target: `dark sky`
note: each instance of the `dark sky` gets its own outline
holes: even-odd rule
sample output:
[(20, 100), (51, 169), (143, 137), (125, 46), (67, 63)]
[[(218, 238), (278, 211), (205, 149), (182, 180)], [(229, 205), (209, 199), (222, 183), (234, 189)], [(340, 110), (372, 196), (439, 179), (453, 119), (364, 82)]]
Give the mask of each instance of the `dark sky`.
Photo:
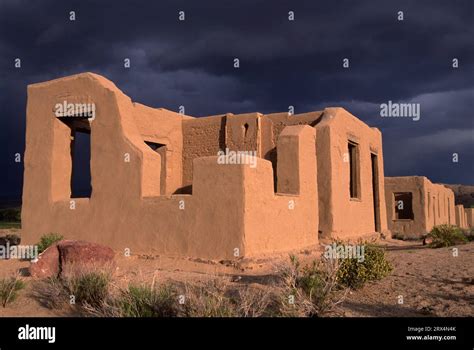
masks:
[[(154, 107), (164, 107), (176, 111), (181, 104), (185, 106), (186, 114), (197, 116), (225, 113), (288, 111), (288, 105), (294, 105), (297, 113), (322, 109), (327, 106), (342, 106), (367, 123), (382, 129), (384, 140), (385, 174), (389, 176), (408, 175), (424, 175), (436, 182), (474, 184), (474, 20), (472, 0), (458, 1), (276, 1), (243, 0), (197, 1), (86, 1), (43, 1), (0, 0), (0, 197), (21, 195), (23, 164), (14, 163), (14, 154), (24, 152), (26, 89), (28, 84), (88, 71), (104, 75), (135, 101)], [(408, 118), (380, 118), (380, 104), (389, 102), (420, 103), (421, 118), (418, 122)], [(14, 58), (22, 58), (21, 70), (14, 67)], [(131, 69), (124, 69), (124, 58), (131, 58)], [(343, 69), (343, 58), (350, 58), (350, 69)], [(241, 68), (234, 69), (232, 60), (239, 57)], [(178, 21), (179, 10), (185, 11), (186, 21)], [(69, 21), (69, 11), (76, 11), (76, 21)], [(295, 11), (295, 21), (288, 21), (288, 11)], [(404, 21), (397, 21), (397, 11), (404, 11)], [(459, 163), (452, 163), (452, 153), (459, 153)], [(452, 68), (453, 57), (459, 59), (459, 69)]]

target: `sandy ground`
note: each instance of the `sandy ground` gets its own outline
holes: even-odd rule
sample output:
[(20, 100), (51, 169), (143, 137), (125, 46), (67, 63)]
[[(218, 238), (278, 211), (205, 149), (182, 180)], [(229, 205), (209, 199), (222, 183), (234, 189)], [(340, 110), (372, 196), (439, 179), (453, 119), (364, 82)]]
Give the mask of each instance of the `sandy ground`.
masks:
[[(361, 289), (350, 293), (341, 307), (333, 312), (334, 316), (474, 316), (474, 242), (464, 245), (458, 246), (458, 257), (453, 256), (453, 248), (430, 249), (417, 242), (406, 242), (388, 239), (378, 243), (387, 247), (388, 258), (394, 266), (392, 273), (383, 280), (368, 284)], [(288, 262), (288, 253), (270, 256), (257, 260), (242, 260), (236, 263), (203, 261), (198, 259), (186, 259), (174, 257), (152, 256), (132, 256), (128, 257), (116, 255), (117, 266), (114, 275), (113, 286), (117, 288), (126, 286), (129, 282), (176, 281), (180, 282), (209, 280), (221, 276), (227, 277), (234, 284), (258, 284), (265, 288), (270, 288), (277, 278), (277, 272), (282, 263)], [(63, 312), (50, 310), (39, 303), (33, 295), (33, 289), (37, 281), (27, 275), (28, 262), (16, 260), (0, 260), (0, 278), (11, 276), (19, 272), (26, 283), (26, 288), (20, 292), (17, 300), (4, 308), (0, 306), (0, 316), (68, 316)], [(298, 252), (298, 256), (303, 263), (313, 260), (321, 254), (321, 247), (308, 251)]]

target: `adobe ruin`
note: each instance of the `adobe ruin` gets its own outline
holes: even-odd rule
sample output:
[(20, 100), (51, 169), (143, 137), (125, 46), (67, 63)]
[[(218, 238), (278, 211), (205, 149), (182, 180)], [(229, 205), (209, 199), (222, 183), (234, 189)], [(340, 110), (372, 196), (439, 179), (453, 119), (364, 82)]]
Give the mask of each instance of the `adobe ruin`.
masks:
[(474, 208), (465, 208), (466, 223), (467, 227), (474, 227)]
[[(110, 81), (96, 74), (84, 73), (28, 86), (27, 124), (22, 216), (22, 232), (25, 241), (35, 243), (44, 233), (57, 232), (71, 239), (79, 239), (105, 244), (117, 250), (129, 249), (134, 253), (153, 253), (197, 257), (209, 259), (230, 259), (311, 247), (317, 244), (319, 238), (354, 239), (387, 231), (381, 131), (367, 125), (342, 108), (327, 108), (322, 111), (291, 115), (284, 113), (269, 114), (251, 113), (236, 115), (230, 113), (214, 116), (195, 118), (160, 108), (152, 108), (133, 102)], [(76, 137), (82, 132), (90, 135), (90, 173), (92, 190), (89, 197), (75, 198), (70, 182), (74, 176), (73, 157)], [(79, 116), (56, 116), (54, 106), (65, 102), (75, 104), (95, 104), (95, 116), (93, 120)], [(219, 162), (219, 151), (251, 152), (249, 157), (256, 157), (256, 166), (231, 162)]]
[(434, 226), (444, 224), (457, 225), (457, 206), (455, 207), (454, 191), (441, 184), (434, 184), (430, 180), (423, 176), (405, 176), (403, 177), (385, 177), (385, 186), (386, 204), (389, 230), (395, 235), (402, 237), (411, 238), (419, 237), (431, 231)]
[(458, 227), (463, 228), (468, 228), (467, 214), (465, 209), (463, 205), (461, 204), (455, 206), (455, 223)]

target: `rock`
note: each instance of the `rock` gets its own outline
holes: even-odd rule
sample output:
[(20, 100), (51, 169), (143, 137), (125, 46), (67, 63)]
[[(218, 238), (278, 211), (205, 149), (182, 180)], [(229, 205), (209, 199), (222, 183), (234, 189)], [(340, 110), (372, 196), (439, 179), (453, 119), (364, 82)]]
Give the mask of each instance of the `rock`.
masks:
[(58, 243), (61, 265), (61, 272), (63, 276), (72, 274), (81, 273), (87, 271), (92, 271), (98, 269), (105, 269), (112, 265), (114, 258), (114, 251), (109, 247), (94, 243), (84, 241), (70, 240), (63, 240)]
[(49, 247), (43, 252), (39, 255), (37, 259), (32, 261), (29, 269), (31, 277), (40, 278), (56, 277), (60, 272), (60, 267), (59, 252), (57, 244), (56, 244)]
[(114, 257), (114, 251), (109, 247), (94, 243), (84, 241), (68, 240), (63, 240), (58, 243), (58, 247), (60, 254), (61, 261), (63, 265), (70, 264), (108, 263), (113, 261)]
[(111, 248), (98, 244), (84, 241), (68, 240), (63, 240), (48, 248), (38, 257), (37, 261), (31, 263), (30, 268), (30, 274), (34, 277), (43, 278), (69, 274), (78, 271), (85, 271), (91, 268), (103, 268), (112, 265), (114, 258), (114, 252)]

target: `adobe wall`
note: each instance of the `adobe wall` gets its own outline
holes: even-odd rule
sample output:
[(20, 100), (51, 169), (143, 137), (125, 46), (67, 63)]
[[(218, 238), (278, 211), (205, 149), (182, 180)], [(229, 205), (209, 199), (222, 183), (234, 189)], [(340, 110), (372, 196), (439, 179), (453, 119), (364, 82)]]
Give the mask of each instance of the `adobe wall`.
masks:
[[(403, 237), (412, 238), (419, 237), (431, 231), (434, 226), (444, 224), (455, 224), (454, 197), (453, 191), (443, 185), (437, 184), (433, 184), (428, 178), (421, 176), (407, 176), (403, 177), (386, 177), (385, 182), (386, 204), (389, 229), (395, 234)], [(412, 199), (413, 219), (397, 219), (395, 216), (395, 207), (399, 204), (395, 202), (394, 194), (408, 192), (412, 193)]]
[[(342, 108), (326, 108), (321, 119), (316, 125), (317, 137), (318, 171), (319, 206), (319, 228), (321, 236), (345, 239), (350, 239), (373, 234), (377, 232), (387, 232), (387, 220), (386, 216), (383, 159), (381, 132), (375, 128), (371, 128)], [(348, 141), (357, 142), (359, 154), (359, 178), (360, 198), (350, 199), (350, 174), (348, 156)], [(379, 230), (376, 232), (374, 213), (374, 205), (372, 185), (372, 165), (371, 154), (377, 155), (378, 191)]]
[(440, 184), (434, 184), (425, 177), (425, 192), (426, 200), (425, 198), (426, 206), (425, 210), (426, 224), (426, 231), (429, 232), (435, 225), (447, 224), (456, 225), (455, 216), (455, 197), (453, 191), (445, 186)]
[[(278, 193), (274, 193), (273, 170), (271, 162), (260, 158), (256, 169), (246, 168), (245, 197), (245, 211), (244, 220), (246, 253), (252, 255), (261, 252), (271, 252), (274, 247), (280, 250), (297, 249), (316, 245), (318, 241), (318, 199), (317, 176), (317, 156), (315, 150), (315, 129), (309, 126), (288, 126), (282, 132), (277, 143), (278, 153), (278, 172), (279, 186)], [(271, 236), (266, 232), (272, 232)]]
[(229, 150), (238, 151), (256, 151), (258, 157), (261, 157), (260, 149), (261, 135), (260, 128), (261, 130), (261, 121), (262, 115), (259, 113), (248, 113), (235, 115), (230, 113), (226, 115), (226, 134), (225, 145)]
[(182, 186), (184, 187), (192, 185), (193, 177), (192, 171), (193, 169), (192, 165), (194, 159), (199, 157), (216, 156), (220, 149), (225, 149), (225, 115), (219, 116), (206, 117), (183, 120), (182, 126), (183, 140), (183, 154), (182, 161), (183, 167)]
[[(313, 130), (288, 131), (289, 142), (282, 141), (281, 154), (288, 157), (281, 162), (299, 165), (291, 172), (281, 176), (287, 178), (289, 188), (311, 188), (311, 193), (302, 201), (303, 194), (275, 194), (271, 191), (263, 191), (256, 196), (263, 182), (273, 187), (271, 163), (263, 160), (253, 169), (247, 164), (218, 164), (215, 156), (193, 158), (193, 194), (170, 195), (161, 191), (161, 156), (145, 144), (145, 138), (169, 146), (169, 151), (180, 153), (179, 142), (173, 141), (177, 119), (174, 113), (150, 110), (134, 103), (108, 80), (95, 74), (86, 73), (28, 86), (27, 125), (22, 220), (22, 240), (27, 244), (35, 244), (44, 233), (57, 232), (70, 239), (81, 239), (108, 245), (119, 251), (130, 249), (132, 254), (142, 252), (216, 259), (229, 259), (269, 252), (277, 252), (317, 243), (317, 214), (317, 193), (315, 188), (316, 170), (311, 164), (316, 164)], [(91, 123), (91, 171), (92, 193), (90, 198), (71, 198), (71, 129), (54, 115), (53, 106), (64, 99), (76, 103), (92, 102), (96, 104), (97, 116)], [(180, 184), (173, 176), (179, 172), (171, 169), (170, 181), (166, 182), (167, 193)], [(283, 214), (283, 206), (287, 207), (289, 198), (297, 203), (294, 210)], [(161, 132), (152, 118), (160, 119), (164, 123)], [(188, 126), (198, 133), (199, 123), (190, 122)], [(172, 154), (170, 162), (174, 162), (176, 155)], [(260, 220), (268, 225), (254, 224)], [(195, 121), (183, 117), (183, 122)], [(163, 118), (169, 118), (168, 125)]]
[[(389, 228), (393, 235), (401, 236), (409, 238), (421, 236), (427, 232), (426, 209), (427, 205), (425, 191), (425, 178), (418, 176), (408, 176), (404, 177), (385, 177), (385, 188), (386, 204), (387, 220)], [(394, 193), (412, 192), (412, 203), (413, 219), (397, 219), (395, 216), (395, 207), (400, 204), (395, 201)], [(401, 203), (402, 205), (406, 205), (406, 203)]]
[(235, 115), (230, 112), (224, 115), (195, 118), (183, 120), (183, 177), (182, 182), (183, 186), (188, 186), (192, 185), (192, 160), (199, 157), (216, 156), (220, 150), (225, 152), (226, 148), (232, 151), (255, 151), (260, 157), (260, 122), (261, 114), (257, 113), (252, 113)]
[[(171, 194), (182, 187), (183, 142), (182, 131), (182, 121), (193, 118), (161, 108), (153, 108), (137, 103), (133, 103), (134, 109), (134, 118), (139, 131), (144, 141), (149, 141), (154, 143), (166, 145), (166, 149), (160, 165), (164, 165), (161, 170), (162, 182), (161, 194)], [(165, 158), (167, 162), (162, 162)]]
[(468, 228), (466, 213), (464, 208), (462, 204), (455, 206), (455, 215), (456, 225), (461, 228)]
[(321, 110), (313, 112), (299, 114), (277, 113), (263, 115), (261, 123), (261, 157), (271, 161), (273, 164), (274, 169), (276, 169), (276, 150), (278, 138), (280, 134), (286, 126), (299, 125), (307, 125), (314, 126), (320, 118), (322, 114)]
[[(183, 121), (183, 131), (184, 145), (183, 186), (189, 185), (192, 181), (192, 159), (202, 156), (216, 155), (219, 149), (228, 149), (238, 151), (254, 150), (258, 156), (271, 161), (274, 177), (274, 192), (279, 188), (277, 173), (278, 164), (277, 145), (279, 136), (286, 126), (308, 125), (317, 129), (318, 179), (320, 192), (319, 209), (320, 232), (322, 236), (343, 238), (358, 237), (375, 233), (374, 212), (372, 184), (371, 154), (377, 154), (378, 190), (377, 204), (379, 209), (378, 222), (378, 232), (386, 232), (388, 228), (386, 223), (382, 143), (380, 131), (370, 127), (342, 108), (333, 108), (322, 111), (291, 115), (284, 113), (266, 114), (252, 113), (237, 115), (229, 114)], [(355, 141), (359, 144), (360, 158), (360, 186), (363, 197), (352, 201), (349, 197), (349, 164), (343, 160), (347, 153), (347, 140)], [(329, 119), (328, 112), (334, 117)]]
[(187, 120), (183, 120), (183, 186), (188, 186), (192, 184), (192, 159), (199, 157), (217, 155), (218, 151), (228, 149), (232, 151), (255, 151), (257, 156), (271, 161), (276, 175), (276, 150), (278, 137), (285, 126), (298, 125), (314, 125), (321, 116), (323, 112), (311, 112), (302, 114), (290, 115), (286, 113), (279, 113), (264, 115), (257, 113), (234, 114), (230, 113), (222, 115), (194, 118)]
[(465, 209), (466, 222), (467, 226), (471, 228), (474, 227), (474, 208), (465, 208), (464, 211)]

